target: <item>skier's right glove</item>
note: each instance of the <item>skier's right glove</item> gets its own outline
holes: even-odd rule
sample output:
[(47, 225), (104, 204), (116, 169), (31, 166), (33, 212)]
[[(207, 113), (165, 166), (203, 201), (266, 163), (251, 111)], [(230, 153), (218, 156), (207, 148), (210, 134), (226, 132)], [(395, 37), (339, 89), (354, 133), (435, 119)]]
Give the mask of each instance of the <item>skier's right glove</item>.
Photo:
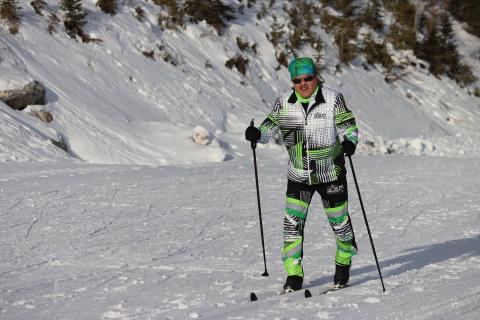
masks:
[(245, 139), (252, 142), (256, 142), (260, 139), (261, 135), (261, 131), (257, 128), (253, 126), (250, 126), (246, 129), (245, 134)]

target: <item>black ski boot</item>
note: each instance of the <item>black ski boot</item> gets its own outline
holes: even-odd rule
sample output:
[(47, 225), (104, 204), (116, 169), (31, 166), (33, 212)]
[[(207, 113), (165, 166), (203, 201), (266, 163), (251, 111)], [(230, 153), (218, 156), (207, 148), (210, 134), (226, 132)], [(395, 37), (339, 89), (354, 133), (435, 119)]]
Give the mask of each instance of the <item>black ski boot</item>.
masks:
[(341, 288), (346, 287), (349, 279), (349, 271), (351, 266), (350, 265), (346, 265), (336, 264), (336, 268), (334, 278), (334, 286), (337, 288)]
[(288, 275), (285, 283), (283, 287), (284, 289), (284, 293), (286, 293), (299, 290), (302, 288), (303, 282), (303, 277), (294, 275)]

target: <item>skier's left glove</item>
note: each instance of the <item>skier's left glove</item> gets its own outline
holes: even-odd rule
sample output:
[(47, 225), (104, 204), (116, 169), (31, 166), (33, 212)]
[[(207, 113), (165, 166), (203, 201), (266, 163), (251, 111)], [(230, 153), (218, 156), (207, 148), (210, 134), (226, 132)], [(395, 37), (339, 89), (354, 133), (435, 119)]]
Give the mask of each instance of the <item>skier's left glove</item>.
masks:
[(348, 140), (344, 140), (342, 143), (342, 149), (343, 153), (347, 155), (347, 156), (351, 156), (355, 153), (356, 147), (356, 145), (352, 142)]

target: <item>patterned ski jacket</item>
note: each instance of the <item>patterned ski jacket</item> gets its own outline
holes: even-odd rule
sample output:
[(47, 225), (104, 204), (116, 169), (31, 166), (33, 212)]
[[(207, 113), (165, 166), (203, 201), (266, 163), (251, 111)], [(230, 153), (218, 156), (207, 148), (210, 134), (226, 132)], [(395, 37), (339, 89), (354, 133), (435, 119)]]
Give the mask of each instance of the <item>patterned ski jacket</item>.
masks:
[(293, 181), (310, 185), (329, 182), (337, 180), (340, 175), (345, 173), (345, 161), (341, 145), (344, 137), (355, 144), (358, 144), (358, 129), (353, 113), (347, 108), (342, 94), (319, 84), (319, 87), (309, 100), (307, 113), (299, 100), (293, 89), (276, 100), (272, 111), (262, 123), (260, 127), (261, 135), (259, 143), (267, 143), (280, 130), (289, 155), (288, 179)]

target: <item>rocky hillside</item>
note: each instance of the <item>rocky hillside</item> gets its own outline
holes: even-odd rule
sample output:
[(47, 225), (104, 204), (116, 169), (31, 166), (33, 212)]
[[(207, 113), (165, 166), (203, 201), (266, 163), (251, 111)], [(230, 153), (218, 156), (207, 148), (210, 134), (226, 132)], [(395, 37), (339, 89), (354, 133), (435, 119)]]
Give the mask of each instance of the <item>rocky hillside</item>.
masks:
[[(2, 0), (0, 7), (0, 91), (15, 90), (38, 80), (45, 88), (44, 106), (33, 106), (35, 112), (48, 112), (52, 118), (47, 124), (31, 117), (32, 105), (23, 111), (13, 111), (0, 101), (2, 161), (19, 161), (77, 159), (98, 163), (143, 164), (190, 164), (223, 161), (250, 154), (248, 145), (243, 141), (243, 131), (253, 117), (258, 123), (264, 118), (276, 96), (290, 87), (286, 65), (293, 56), (309, 55), (316, 59), (326, 85), (343, 92), (347, 103), (357, 116), (362, 134), (360, 153), (382, 153), (479, 156), (480, 151), (473, 147), (480, 136), (480, 130), (476, 122), (479, 117), (480, 40), (475, 13), (479, 5), (474, 1), (233, 1), (179, 1), (101, 0), (97, 2), (73, 0), (53, 1), (30, 1)], [(274, 143), (266, 147), (281, 155), (284, 148)], [(192, 137), (200, 134), (203, 138), (197, 144)]]

